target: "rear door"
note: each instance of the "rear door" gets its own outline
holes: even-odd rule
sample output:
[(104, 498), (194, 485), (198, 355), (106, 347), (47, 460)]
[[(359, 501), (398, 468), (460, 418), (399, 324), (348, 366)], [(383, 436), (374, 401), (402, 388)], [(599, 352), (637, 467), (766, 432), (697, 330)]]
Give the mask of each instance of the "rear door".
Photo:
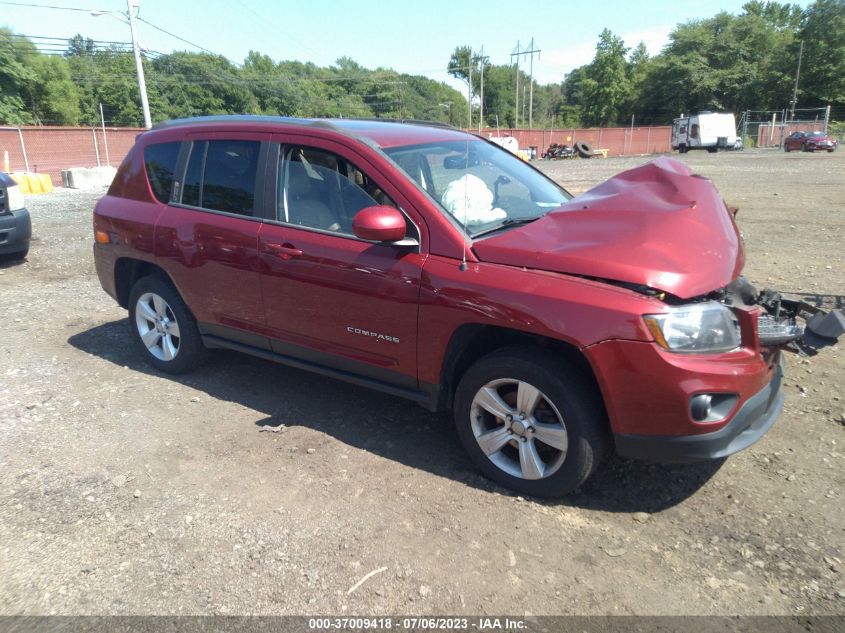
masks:
[(260, 336), (248, 336), (243, 332), (256, 332), (265, 323), (259, 276), (258, 235), (262, 220), (260, 211), (263, 203), (259, 168), (269, 142), (269, 135), (231, 132), (191, 135), (183, 150), (182, 163), (184, 176), (174, 186), (170, 205), (160, 218), (156, 231), (156, 253), (199, 322), (204, 333), (217, 334), (266, 348), (266, 339)]
[[(409, 211), (399, 192), (361, 156), (334, 141), (285, 135), (271, 150), (266, 181), (273, 184), (272, 216), (261, 228), (262, 285), (267, 323), (273, 337), (272, 348), (279, 353), (406, 388), (416, 388), (416, 357), (418, 297), (426, 244), (423, 223)], [(417, 248), (385, 245), (357, 239), (352, 233), (352, 219), (357, 211), (378, 204), (388, 204), (401, 208), (407, 217), (408, 237), (423, 245)]]

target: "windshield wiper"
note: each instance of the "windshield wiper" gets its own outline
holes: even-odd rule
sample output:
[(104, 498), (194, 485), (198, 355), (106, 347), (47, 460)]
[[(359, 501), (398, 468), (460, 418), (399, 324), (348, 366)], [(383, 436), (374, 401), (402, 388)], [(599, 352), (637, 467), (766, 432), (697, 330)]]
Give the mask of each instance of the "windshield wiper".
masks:
[(473, 239), (498, 231), (502, 229), (518, 225), (527, 224), (535, 221), (545, 216), (546, 214), (525, 218), (507, 218), (495, 226), (492, 227), (471, 235)]

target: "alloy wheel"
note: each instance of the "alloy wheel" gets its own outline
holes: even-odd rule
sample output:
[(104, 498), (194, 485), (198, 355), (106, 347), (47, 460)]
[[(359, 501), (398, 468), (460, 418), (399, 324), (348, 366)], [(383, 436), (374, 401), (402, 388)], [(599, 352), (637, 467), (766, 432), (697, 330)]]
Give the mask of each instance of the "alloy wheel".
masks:
[(558, 471), (564, 462), (568, 448), (568, 434), (562, 416), (551, 400), (542, 392), (528, 382), (507, 378), (489, 381), (474, 396), (470, 410), (472, 431), (479, 446), (491, 462), (511, 476), (532, 480), (548, 477)]
[(141, 340), (149, 352), (156, 358), (163, 361), (171, 361), (176, 357), (179, 351), (180, 339), (180, 329), (172, 308), (161, 296), (152, 292), (146, 292), (139, 297), (136, 305), (135, 314), (136, 327)]

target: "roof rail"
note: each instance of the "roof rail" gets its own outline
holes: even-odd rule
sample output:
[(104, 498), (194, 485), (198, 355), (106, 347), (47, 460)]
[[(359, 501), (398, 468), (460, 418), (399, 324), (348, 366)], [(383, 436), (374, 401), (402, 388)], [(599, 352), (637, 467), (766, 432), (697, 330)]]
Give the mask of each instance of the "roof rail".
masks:
[(439, 121), (404, 118), (366, 117), (348, 117), (340, 120), (347, 121), (377, 122), (384, 123), (397, 123), (411, 125), (427, 126), (460, 130), (461, 129), (449, 123)]
[(280, 123), (328, 128), (341, 131), (334, 123), (334, 121), (354, 121), (403, 124), (461, 130), (451, 124), (438, 121), (397, 118), (356, 117), (341, 119), (317, 118), (313, 119), (266, 115), (246, 115), (230, 114), (228, 115), (209, 115), (168, 120), (155, 124), (151, 129), (156, 130), (210, 123), (231, 123), (235, 122), (254, 123)]
[[(209, 115), (193, 117), (173, 119), (155, 124), (151, 129), (155, 130), (210, 123), (231, 123), (235, 122), (254, 123), (281, 123), (306, 126), (312, 125), (319, 120), (312, 119), (306, 119), (291, 117), (264, 115), (244, 115), (231, 114), (227, 115)], [(326, 120), (320, 120), (324, 126), (332, 127), (330, 123)]]

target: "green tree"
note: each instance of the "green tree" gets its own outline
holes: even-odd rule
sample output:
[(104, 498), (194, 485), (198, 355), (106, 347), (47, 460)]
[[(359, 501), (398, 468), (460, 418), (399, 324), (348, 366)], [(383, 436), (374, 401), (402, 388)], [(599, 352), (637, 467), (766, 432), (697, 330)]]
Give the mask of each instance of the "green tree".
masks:
[(799, 99), (802, 105), (810, 107), (830, 104), (845, 105), (845, 0), (816, 0), (805, 12), (798, 37), (804, 42), (804, 54), (801, 74)]
[(35, 74), (22, 60), (30, 50), (35, 48), (27, 41), (15, 36), (9, 29), (0, 28), (0, 122), (15, 125), (27, 124), (32, 122), (32, 116), (27, 110), (24, 100), (26, 87), (37, 78)]
[(70, 68), (66, 59), (54, 56), (37, 55), (28, 62), (35, 76), (35, 80), (26, 84), (25, 91), (33, 120), (37, 123), (60, 125), (77, 125), (80, 120), (80, 91), (71, 78)]
[(626, 113), (622, 110), (630, 99), (630, 83), (628, 75), (627, 49), (623, 40), (605, 28), (600, 35), (593, 62), (586, 68), (582, 82), (584, 122), (589, 125), (607, 126), (617, 124)]

